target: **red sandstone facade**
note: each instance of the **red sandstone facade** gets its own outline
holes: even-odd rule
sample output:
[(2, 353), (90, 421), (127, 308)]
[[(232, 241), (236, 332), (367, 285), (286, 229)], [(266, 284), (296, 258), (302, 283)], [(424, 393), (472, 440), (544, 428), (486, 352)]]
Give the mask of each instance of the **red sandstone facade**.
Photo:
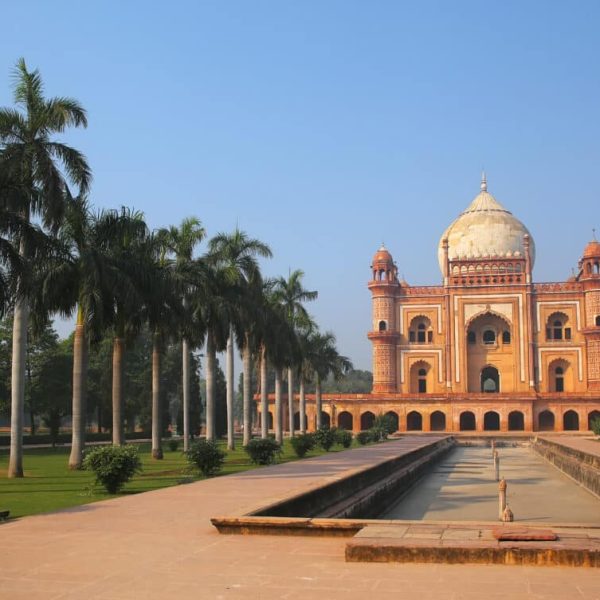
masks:
[[(324, 421), (355, 431), (369, 428), (377, 414), (389, 414), (400, 431), (540, 431), (587, 430), (592, 419), (600, 416), (600, 242), (592, 241), (584, 249), (577, 275), (562, 283), (533, 283), (532, 272), (535, 250), (528, 230), (487, 192), (487, 183), (483, 178), (480, 194), (442, 236), (438, 253), (444, 282), (438, 286), (413, 287), (400, 281), (392, 255), (382, 246), (373, 259), (368, 287), (372, 295), (372, 328), (368, 335), (373, 347), (373, 391), (367, 395), (323, 395)], [(316, 420), (314, 398), (307, 398), (307, 422), (313, 427)]]

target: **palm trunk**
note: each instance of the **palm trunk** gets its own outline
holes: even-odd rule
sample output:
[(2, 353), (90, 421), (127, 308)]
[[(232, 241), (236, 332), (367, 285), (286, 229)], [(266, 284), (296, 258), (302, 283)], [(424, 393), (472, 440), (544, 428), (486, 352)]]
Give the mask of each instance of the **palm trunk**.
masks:
[(264, 440), (268, 437), (269, 425), (268, 396), (268, 380), (267, 363), (266, 348), (263, 343), (261, 350), (261, 362), (260, 375), (261, 381), (260, 385), (261, 391), (261, 436)]
[(228, 335), (226, 354), (226, 396), (227, 418), (227, 445), (229, 450), (235, 449), (234, 436), (234, 352), (233, 329), (230, 325), (229, 337)]
[(207, 333), (206, 346), (206, 440), (215, 440), (216, 435), (215, 426), (215, 373), (216, 355), (213, 337), (210, 331)]
[(300, 422), (300, 433), (305, 435), (306, 431), (306, 410), (305, 387), (304, 376), (300, 374), (299, 391), (299, 400)]
[(250, 441), (252, 437), (252, 406), (251, 401), (252, 355), (250, 345), (249, 335), (245, 334), (245, 342), (243, 350), (243, 445), (247, 445)]
[(154, 333), (153, 337), (152, 360), (152, 458), (157, 459), (163, 459), (163, 452), (161, 442), (161, 418), (160, 395), (160, 339), (159, 334)]
[(290, 437), (294, 437), (294, 396), (293, 389), (294, 385), (293, 370), (290, 366), (288, 369), (288, 406), (289, 428)]
[(11, 386), (11, 429), (10, 452), (8, 478), (19, 478), (24, 476), (23, 467), (23, 435), (24, 413), (25, 376), (29, 309), (26, 299), (20, 298), (15, 302), (13, 327)]
[(182, 343), (182, 386), (183, 398), (182, 402), (183, 418), (183, 450), (188, 452), (190, 443), (190, 356), (189, 343), (187, 339), (183, 338)]
[(322, 427), (322, 409), (321, 386), (321, 382), (320, 377), (317, 373), (316, 379), (315, 390), (316, 419), (316, 424), (318, 430)]
[(84, 312), (79, 305), (73, 345), (73, 382), (72, 405), (72, 442), (68, 465), (69, 469), (76, 470), (81, 468), (82, 464), (85, 441), (87, 386), (87, 376), (88, 348)]
[(112, 367), (113, 371), (112, 386), (112, 441), (113, 445), (119, 446), (124, 444), (123, 421), (123, 361), (124, 339), (121, 337), (115, 337), (113, 341), (113, 354)]
[(282, 371), (280, 368), (276, 368), (275, 373), (275, 436), (276, 440), (279, 444), (283, 444), (283, 426), (282, 419), (283, 415), (282, 406)]

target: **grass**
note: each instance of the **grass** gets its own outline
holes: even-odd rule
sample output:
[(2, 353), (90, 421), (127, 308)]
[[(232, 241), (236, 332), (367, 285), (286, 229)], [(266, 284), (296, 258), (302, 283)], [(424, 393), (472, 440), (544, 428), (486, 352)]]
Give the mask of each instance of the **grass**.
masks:
[[(112, 496), (104, 492), (103, 488), (94, 484), (93, 473), (85, 471), (70, 471), (67, 466), (70, 449), (66, 447), (26, 449), (24, 453), (25, 478), (7, 479), (8, 451), (0, 451), (0, 510), (9, 509), (11, 518), (27, 516), (86, 504), (118, 496), (134, 494), (202, 479), (202, 477), (189, 470), (187, 460), (180, 450), (170, 451), (165, 443), (163, 460), (152, 460), (150, 444), (139, 444), (140, 455), (143, 465), (143, 471), (132, 479), (119, 494)], [(236, 473), (260, 467), (251, 463), (239, 440), (235, 451), (227, 451), (224, 441), (221, 446), (226, 453), (226, 460), (219, 475)], [(282, 454), (278, 462), (282, 463), (298, 459), (292, 449), (289, 440), (285, 440)], [(323, 450), (317, 449), (308, 453), (306, 457), (326, 454)], [(336, 445), (329, 452), (341, 451), (345, 448)]]

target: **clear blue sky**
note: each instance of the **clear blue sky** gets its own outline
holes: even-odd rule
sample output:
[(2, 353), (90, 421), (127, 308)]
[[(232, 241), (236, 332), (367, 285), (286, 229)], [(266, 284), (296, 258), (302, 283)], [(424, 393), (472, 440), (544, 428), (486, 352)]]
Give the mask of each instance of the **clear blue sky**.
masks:
[(3, 5), (0, 44), (0, 105), (10, 104), (10, 70), (20, 55), (42, 72), (48, 93), (77, 97), (89, 111), (89, 128), (65, 138), (86, 153), (94, 172), (92, 199), (99, 208), (127, 204), (144, 211), (152, 228), (178, 222), (187, 215), (197, 215), (211, 234), (239, 226), (272, 246), (275, 257), (263, 266), (268, 275), (286, 274), (289, 268), (303, 268), (308, 288), (319, 289), (319, 300), (309, 307), (323, 328), (335, 331), (341, 352), (350, 356), (359, 368), (370, 368), (370, 298), (366, 285), (371, 257), (383, 239), (404, 276), (412, 284), (437, 284), (441, 280), (435, 253), (441, 232), (477, 193), (482, 166), (487, 171), (490, 192), (529, 227), (537, 244), (536, 280), (564, 280), (576, 264), (593, 226), (599, 226), (600, 2), (498, 2), (302, 1), (78, 2), (21, 0)]

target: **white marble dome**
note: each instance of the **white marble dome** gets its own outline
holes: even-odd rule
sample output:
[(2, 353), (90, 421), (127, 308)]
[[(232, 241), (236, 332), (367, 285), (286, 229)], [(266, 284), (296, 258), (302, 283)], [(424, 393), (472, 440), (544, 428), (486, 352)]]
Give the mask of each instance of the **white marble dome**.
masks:
[(457, 259), (484, 259), (490, 257), (525, 257), (524, 236), (529, 233), (530, 239), (530, 249), (532, 268), (535, 257), (535, 247), (533, 239), (525, 225), (501, 205), (487, 190), (487, 183), (484, 175), (482, 179), (480, 192), (466, 209), (450, 225), (441, 236), (438, 251), (438, 257), (440, 268), (444, 273), (444, 263), (443, 240), (448, 239), (448, 253), (450, 260)]

